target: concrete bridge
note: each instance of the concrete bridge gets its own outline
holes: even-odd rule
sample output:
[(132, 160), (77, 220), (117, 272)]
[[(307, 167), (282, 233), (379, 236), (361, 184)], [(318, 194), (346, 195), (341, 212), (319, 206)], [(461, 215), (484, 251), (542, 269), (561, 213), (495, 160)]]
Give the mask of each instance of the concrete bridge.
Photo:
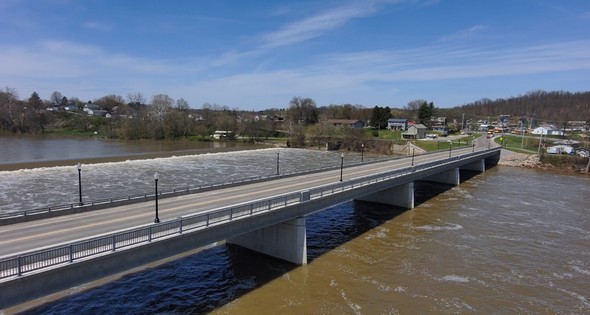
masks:
[(456, 185), (460, 184), (460, 170), (484, 172), (487, 167), (497, 164), (500, 156), (500, 148), (477, 150), (473, 147), (457, 149), (395, 159), (377, 163), (365, 164), (296, 176), (279, 176), (268, 180), (210, 190), (194, 194), (179, 195), (159, 200), (159, 223), (154, 223), (154, 201), (128, 204), (94, 211), (13, 224), (3, 226), (0, 232), (0, 308), (6, 307), (181, 253), (224, 240), (296, 264), (307, 264), (305, 216), (337, 204), (351, 200), (362, 200), (404, 207), (410, 209), (414, 207), (414, 181), (424, 180)]

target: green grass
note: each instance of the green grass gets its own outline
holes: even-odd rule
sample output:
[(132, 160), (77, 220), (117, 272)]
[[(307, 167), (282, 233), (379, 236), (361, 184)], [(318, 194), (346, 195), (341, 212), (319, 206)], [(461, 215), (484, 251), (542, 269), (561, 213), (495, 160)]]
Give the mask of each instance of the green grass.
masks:
[(493, 140), (497, 143), (503, 146), (504, 148), (512, 151), (521, 153), (534, 154), (538, 153), (539, 138), (525, 137), (505, 134), (501, 137), (497, 137)]

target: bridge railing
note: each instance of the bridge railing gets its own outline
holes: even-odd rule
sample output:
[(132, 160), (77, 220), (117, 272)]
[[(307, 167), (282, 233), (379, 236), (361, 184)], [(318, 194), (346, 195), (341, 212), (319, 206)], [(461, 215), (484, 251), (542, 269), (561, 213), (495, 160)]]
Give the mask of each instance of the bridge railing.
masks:
[(306, 202), (305, 195), (309, 195), (309, 199), (315, 199), (386, 180), (469, 158), (482, 154), (481, 151), (449, 158), (444, 160), (426, 163), (369, 176), (348, 180), (334, 184), (317, 187), (309, 190), (292, 193), (232, 206), (220, 209), (178, 218), (174, 220), (148, 226), (131, 229), (106, 236), (97, 237), (68, 244), (25, 253), (0, 260), (0, 279), (14, 276), (18, 276), (38, 270), (72, 262), (94, 256), (103, 255), (132, 246), (136, 246), (166, 237), (170, 237), (192, 231), (205, 229), (211, 226), (223, 224), (231, 221), (265, 212), (272, 211), (297, 203)]

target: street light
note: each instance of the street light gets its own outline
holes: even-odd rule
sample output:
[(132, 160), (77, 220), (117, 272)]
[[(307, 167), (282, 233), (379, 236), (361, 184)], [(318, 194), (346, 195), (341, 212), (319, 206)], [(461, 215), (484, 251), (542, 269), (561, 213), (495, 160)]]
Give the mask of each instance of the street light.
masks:
[(277, 153), (277, 160), (276, 173), (277, 177), (279, 174), (279, 153)]
[(341, 169), (340, 180), (342, 183), (343, 179), (343, 165), (344, 155), (345, 154), (341, 153)]
[(412, 156), (411, 165), (413, 168), (414, 164), (414, 153), (415, 149), (413, 147), (412, 152)]
[(452, 143), (453, 142), (449, 141), (449, 159), (451, 157), (452, 147)]
[(361, 163), (365, 162), (364, 161), (364, 156), (363, 158), (364, 152), (364, 144), (365, 143), (361, 144)]
[(79, 205), (83, 205), (82, 198), (82, 194), (81, 177), (81, 165), (79, 162), (77, 165), (78, 174), (79, 184)]
[(155, 187), (155, 216), (154, 223), (158, 223), (160, 222), (158, 214), (158, 182), (159, 176), (157, 170), (154, 175)]

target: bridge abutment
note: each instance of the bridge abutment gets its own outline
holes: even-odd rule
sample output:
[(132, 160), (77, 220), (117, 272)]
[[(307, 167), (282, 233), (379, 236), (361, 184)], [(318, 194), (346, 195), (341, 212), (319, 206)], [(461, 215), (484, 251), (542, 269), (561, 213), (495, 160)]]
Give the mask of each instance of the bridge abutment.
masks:
[(227, 243), (238, 245), (254, 251), (258, 252), (299, 265), (307, 264), (306, 227), (304, 216), (263, 228), (228, 239)]
[(397, 206), (403, 207), (409, 209), (414, 209), (414, 182), (410, 182), (408, 183), (399, 185), (391, 187), (369, 195), (364, 196), (360, 198), (356, 198), (356, 200), (374, 202), (388, 205)]

